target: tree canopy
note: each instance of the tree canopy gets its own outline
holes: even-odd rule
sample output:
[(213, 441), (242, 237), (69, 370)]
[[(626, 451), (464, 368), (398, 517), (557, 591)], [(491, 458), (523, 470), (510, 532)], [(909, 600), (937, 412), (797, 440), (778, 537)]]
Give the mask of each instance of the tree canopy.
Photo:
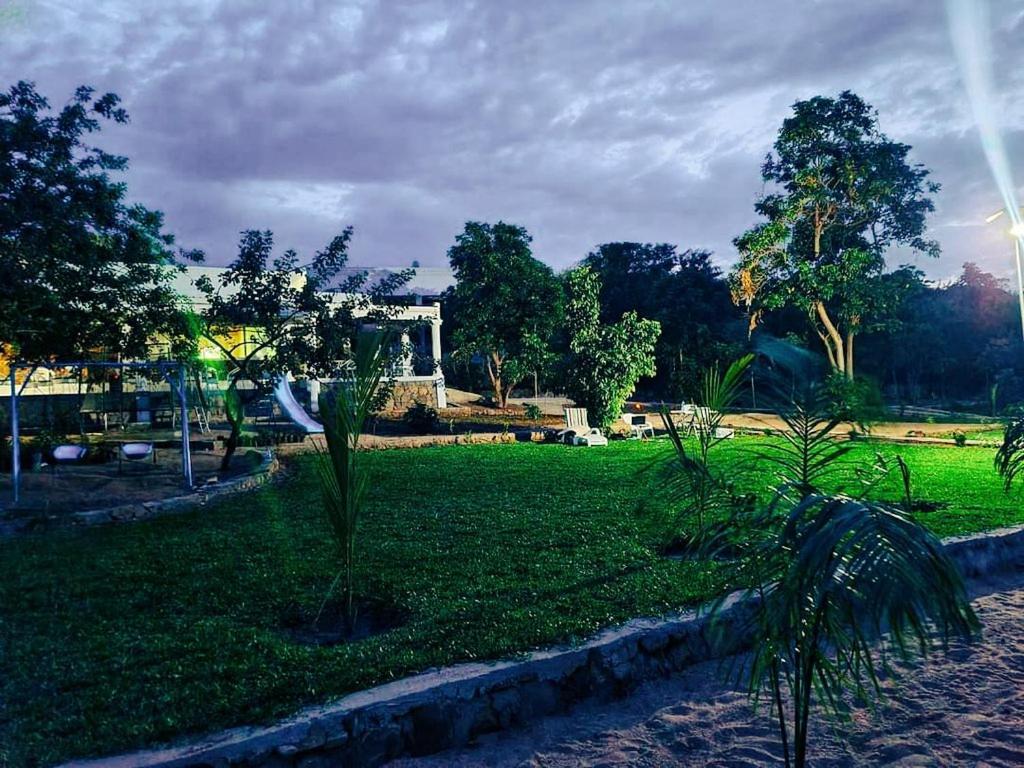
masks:
[(178, 299), (169, 286), (177, 257), (199, 258), (198, 252), (173, 251), (174, 238), (163, 232), (163, 214), (126, 201), (126, 185), (110, 176), (127, 169), (128, 160), (91, 145), (87, 139), (105, 123), (126, 123), (129, 117), (112, 92), (98, 97), (91, 88), (82, 85), (57, 113), (30, 82), (19, 82), (0, 95), (0, 341), (11, 355), (29, 361), (60, 358), (80, 359), (98, 352), (144, 357), (153, 334), (174, 329)]
[(927, 214), (934, 209), (929, 196), (940, 189), (923, 166), (908, 162), (910, 146), (892, 141), (880, 131), (876, 112), (858, 96), (846, 90), (836, 98), (816, 97), (795, 104), (762, 168), (762, 179), (773, 188), (756, 203), (755, 210), (766, 220), (735, 239), (741, 259), (731, 278), (734, 297), (749, 308), (752, 329), (765, 312), (793, 305), (807, 314), (834, 370), (853, 378), (854, 338), (887, 313), (893, 296), (882, 280), (887, 249), (898, 245), (929, 256), (938, 256), (939, 245), (924, 238)]
[[(276, 377), (291, 372), (312, 376), (329, 376), (337, 372), (338, 363), (350, 357), (357, 334), (357, 312), (366, 322), (386, 322), (390, 309), (382, 301), (408, 279), (406, 271), (393, 274), (367, 290), (367, 274), (361, 271), (338, 282), (348, 261), (348, 246), (354, 231), (349, 226), (304, 266), (292, 249), (273, 257), (273, 234), (269, 231), (248, 230), (241, 234), (238, 256), (215, 282), (205, 275), (196, 281), (196, 288), (205, 295), (206, 305), (194, 317), (196, 334), (202, 336), (219, 349), (232, 375), (225, 396), (226, 412), (231, 428), (222, 467), (227, 468), (240, 436), (247, 403), (269, 392)], [(243, 382), (250, 384), (244, 390), (239, 386)]]
[(469, 221), (447, 253), (457, 283), (446, 296), (447, 305), (457, 307), (457, 321), (451, 337), (457, 354), (465, 358), (479, 355), (487, 372), (495, 402), (503, 408), (513, 388), (529, 373), (543, 369), (551, 363), (550, 340), (560, 321), (562, 304), (560, 287), (552, 269), (533, 257), (530, 246), (531, 238), (524, 227), (499, 221), (495, 224)]
[(659, 322), (640, 318), (634, 311), (626, 312), (615, 324), (603, 324), (600, 319), (600, 278), (587, 266), (570, 271), (565, 277), (566, 295), (565, 328), (568, 338), (568, 353), (564, 361), (564, 391), (577, 405), (587, 408), (591, 421), (606, 429), (620, 416), (624, 402), (633, 392), (640, 377), (655, 375), (656, 370), (654, 352), (660, 329)]
[(655, 352), (657, 376), (651, 385), (663, 396), (676, 400), (697, 398), (702, 372), (719, 361), (734, 358), (742, 350), (743, 328), (742, 315), (732, 303), (728, 285), (722, 278), (721, 270), (711, 261), (711, 252), (700, 249), (677, 250), (676, 245), (615, 242), (599, 245), (582, 262), (601, 278), (601, 322), (614, 323), (629, 311), (658, 322), (661, 328)]

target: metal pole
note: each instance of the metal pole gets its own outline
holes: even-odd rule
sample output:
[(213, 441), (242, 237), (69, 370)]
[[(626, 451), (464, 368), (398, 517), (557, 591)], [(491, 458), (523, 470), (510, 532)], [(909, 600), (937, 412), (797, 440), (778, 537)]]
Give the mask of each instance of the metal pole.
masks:
[(1022, 260), (1021, 237), (1015, 237), (1015, 256), (1017, 276), (1019, 305), (1021, 314), (1022, 332), (1024, 336), (1024, 277), (1022, 277)]
[(187, 375), (186, 368), (183, 364), (179, 366), (179, 400), (181, 415), (182, 439), (182, 459), (184, 480), (187, 488), (191, 488), (193, 484), (193, 477), (191, 461), (187, 397)]
[(16, 383), (16, 375), (17, 366), (13, 364), (10, 367), (11, 418), (12, 448), (12, 483), (13, 505), (17, 505), (19, 501), (20, 481), (20, 444), (18, 410), (17, 405), (18, 395)]

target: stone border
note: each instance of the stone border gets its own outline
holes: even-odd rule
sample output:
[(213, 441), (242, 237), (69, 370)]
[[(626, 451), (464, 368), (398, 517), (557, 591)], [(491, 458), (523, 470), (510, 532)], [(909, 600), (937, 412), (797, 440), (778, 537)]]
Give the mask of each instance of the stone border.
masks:
[[(639, 619), (602, 631), (583, 645), (532, 652), (524, 660), (461, 664), (420, 674), (349, 695), (334, 703), (310, 708), (269, 727), (237, 727), (183, 746), (67, 763), (64, 768), (227, 768), (231, 766), (321, 768), (334, 765), (375, 766), (399, 757), (425, 755), (466, 744), (478, 736), (519, 725), (544, 716), (565, 712), (585, 697), (606, 700), (621, 696), (643, 681), (664, 677), (693, 664), (729, 655), (751, 643), (738, 631), (746, 605), (736, 595), (712, 629), (708, 615), (692, 610), (657, 619)], [(1024, 526), (945, 540), (946, 550), (968, 578), (1024, 565)]]
[(265, 451), (260, 466), (244, 475), (224, 481), (197, 487), (192, 493), (144, 502), (137, 502), (92, 510), (87, 510), (61, 515), (44, 515), (28, 516), (0, 521), (0, 539), (9, 538), (23, 534), (66, 528), (138, 521), (187, 512), (202, 506), (217, 498), (258, 488), (270, 481), (281, 467), (273, 452)]

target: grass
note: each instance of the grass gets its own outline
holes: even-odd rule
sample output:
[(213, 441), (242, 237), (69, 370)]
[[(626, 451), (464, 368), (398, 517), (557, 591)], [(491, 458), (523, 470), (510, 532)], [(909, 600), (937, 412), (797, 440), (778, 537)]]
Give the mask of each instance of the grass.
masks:
[[(0, 542), (0, 765), (47, 765), (76, 756), (103, 754), (146, 746), (231, 725), (270, 720), (315, 703), (433, 666), (516, 654), (551, 643), (579, 639), (630, 617), (663, 613), (705, 599), (721, 587), (711, 567), (661, 558), (666, 502), (652, 487), (658, 480), (653, 466), (669, 455), (666, 442), (615, 442), (605, 450), (531, 444), (445, 447), (372, 454), (374, 489), (360, 532), (363, 555), (357, 578), (362, 593), (378, 596), (406, 611), (408, 623), (385, 634), (337, 647), (295, 645), (280, 631), (282, 617), (300, 607), (315, 610), (335, 572), (310, 459), (297, 460), (286, 483), (189, 514), (122, 526), (66, 532)], [(916, 497), (949, 504), (920, 518), (942, 536), (1024, 522), (1020, 493), (1003, 494), (992, 467), (992, 449), (863, 443), (854, 448), (858, 460), (901, 452), (913, 468)], [(723, 451), (746, 488), (765, 488), (772, 478), (749, 454), (759, 441), (739, 438)], [(895, 477), (875, 490), (882, 498), (900, 498)]]

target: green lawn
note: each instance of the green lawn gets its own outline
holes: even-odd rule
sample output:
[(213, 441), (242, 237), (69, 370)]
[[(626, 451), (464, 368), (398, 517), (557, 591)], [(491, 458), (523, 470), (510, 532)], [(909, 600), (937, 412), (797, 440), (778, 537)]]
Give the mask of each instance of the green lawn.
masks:
[[(668, 456), (666, 442), (617, 442), (602, 450), (528, 444), (442, 447), (370, 454), (376, 482), (360, 536), (364, 555), (358, 576), (363, 589), (401, 607), (409, 617), (404, 627), (349, 645), (317, 648), (295, 644), (280, 633), (281, 619), (298, 604), (314, 611), (334, 572), (310, 459), (296, 461), (288, 482), (190, 514), (130, 525), (50, 534), (0, 543), (0, 765), (45, 765), (75, 756), (118, 752), (232, 725), (270, 720), (303, 706), (430, 667), (470, 659), (492, 658), (587, 635), (633, 616), (660, 613), (702, 600), (719, 588), (710, 569), (661, 558), (657, 549), (666, 539), (654, 465)], [(992, 468), (992, 449), (864, 444), (853, 451), (858, 460), (901, 452), (912, 466), (917, 497), (950, 505), (920, 518), (942, 536), (1024, 521), (1020, 493), (1005, 495)], [(763, 440), (739, 438), (724, 447), (742, 487), (764, 488), (768, 472), (750, 456)], [(882, 498), (900, 497), (895, 479), (877, 489)]]

